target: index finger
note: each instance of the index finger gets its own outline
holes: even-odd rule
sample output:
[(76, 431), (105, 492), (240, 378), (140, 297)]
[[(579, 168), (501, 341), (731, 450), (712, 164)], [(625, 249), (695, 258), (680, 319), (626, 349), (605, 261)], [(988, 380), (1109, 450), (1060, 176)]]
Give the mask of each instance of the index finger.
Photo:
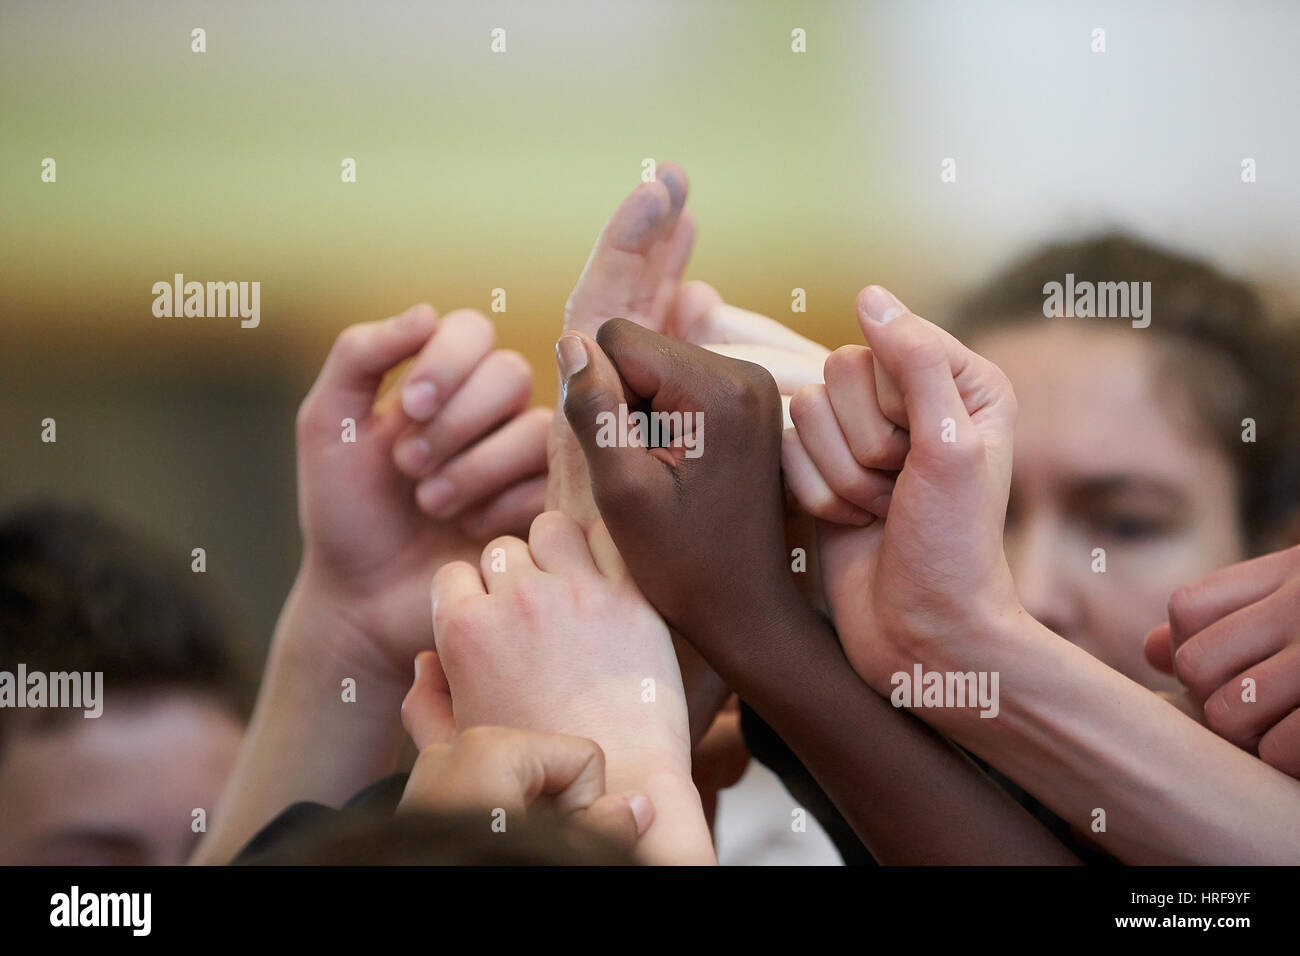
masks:
[(1238, 610), (1262, 599), (1276, 590), (1295, 572), (1300, 564), (1300, 547), (1285, 550), (1229, 566), (1175, 592), (1171, 596), (1168, 607), (1171, 645), (1174, 652), (1186, 641), (1215, 622)]
[(430, 305), (420, 304), (388, 319), (351, 325), (340, 334), (332, 347), (312, 388), (312, 400), (323, 408), (325, 419), (333, 423), (348, 416), (359, 422), (368, 417), (385, 374), (393, 367), (419, 350), (432, 335), (437, 324), (436, 314)]

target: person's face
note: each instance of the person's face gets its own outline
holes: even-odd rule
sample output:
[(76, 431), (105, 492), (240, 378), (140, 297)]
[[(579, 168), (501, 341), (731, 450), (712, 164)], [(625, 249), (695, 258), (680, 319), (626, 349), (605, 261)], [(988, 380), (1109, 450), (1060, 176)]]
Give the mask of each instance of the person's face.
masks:
[[(1019, 403), (1011, 493), (1006, 526), (1006, 552), (1025, 610), (1062, 636), (1141, 684), (1156, 690), (1176, 690), (1177, 682), (1146, 663), (1142, 641), (1150, 629), (1164, 620), (1172, 591), (1246, 555), (1236, 504), (1236, 479), (1231, 461), (1195, 428), (1184, 396), (1159, 373), (1159, 341), (1141, 330), (1088, 328), (1060, 321), (1011, 326), (980, 336), (972, 347), (1002, 368), (1012, 382)], [(1104, 548), (1105, 572), (1094, 554)]]
[(183, 864), (202, 833), (192, 832), (193, 810), (203, 808), (208, 824), (234, 761), (244, 729), (238, 720), (209, 700), (179, 691), (106, 706), (101, 718), (87, 719), (76, 713), (47, 728), (18, 725), (7, 735), (0, 762), (0, 864), (80, 865), (85, 864)]

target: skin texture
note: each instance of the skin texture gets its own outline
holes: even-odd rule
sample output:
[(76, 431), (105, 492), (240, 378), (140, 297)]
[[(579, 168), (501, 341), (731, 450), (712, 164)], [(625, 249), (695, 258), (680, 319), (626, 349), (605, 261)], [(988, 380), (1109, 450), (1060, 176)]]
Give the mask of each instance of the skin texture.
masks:
[[(1300, 615), (1300, 548), (1295, 547), (1223, 569), (1174, 592), (1169, 603), (1169, 620), (1149, 634), (1146, 647), (1151, 665), (1177, 675), (1203, 709), (1209, 728), (1284, 773), (1300, 777), (1300, 639), (1295, 623)], [(1254, 681), (1253, 694), (1246, 694), (1246, 679)]]
[[(789, 393), (805, 380), (819, 379), (826, 350), (765, 317), (724, 303), (720, 294), (705, 282), (681, 282), (695, 239), (695, 221), (686, 206), (689, 184), (685, 171), (676, 163), (661, 163), (654, 182), (640, 184), (623, 200), (602, 230), (565, 306), (564, 330), (593, 336), (604, 322), (618, 316), (655, 331), (768, 366)], [(591, 493), (585, 458), (560, 407), (556, 408), (548, 441), (547, 508), (568, 512), (588, 528), (600, 518)], [(712, 725), (730, 691), (687, 641), (674, 638), (690, 708), (692, 739), (698, 743)], [(705, 769), (699, 774), (701, 781), (728, 779), (729, 773), (715, 774)]]
[[(1077, 322), (1061, 321), (1012, 328), (979, 337), (972, 346), (1009, 376), (1019, 404), (1006, 535), (1007, 555), (1022, 605), (1040, 622), (1125, 675), (1154, 690), (1177, 691), (1178, 684), (1145, 660), (1141, 637), (1166, 616), (1166, 605), (1173, 591), (1247, 556), (1237, 508), (1237, 486), (1233, 465), (1218, 447), (1190, 426), (1184, 397), (1158, 374), (1159, 344), (1130, 330), (1081, 327)], [(1106, 549), (1106, 573), (1092, 571), (1092, 550)]]
[[(402, 705), (402, 722), (419, 752), (396, 812), (403, 813), (503, 810), (510, 816), (536, 811), (555, 813), (600, 832), (630, 848), (653, 821), (653, 804), (641, 794), (622, 795), (606, 793), (605, 754), (595, 742), (585, 738), (482, 725), (457, 733), (451, 706), (450, 690), (435, 651), (417, 656), (415, 680)], [(508, 825), (504, 831), (491, 831), (492, 815), (485, 815), (485, 827), (496, 835), (512, 833)]]
[[(689, 638), (709, 662), (791, 746), (879, 860), (889, 862), (1067, 862), (1072, 858), (1036, 822), (944, 741), (868, 689), (848, 665), (832, 631), (801, 596), (790, 573), (783, 525), (784, 503), (780, 471), (781, 401), (775, 382), (764, 368), (661, 337), (630, 322), (614, 320), (601, 327), (596, 341), (573, 333), (559, 348), (566, 414), (585, 452), (598, 508), (638, 584), (670, 625)], [(621, 404), (664, 411), (703, 412), (706, 450), (699, 458), (686, 458), (684, 448), (645, 448), (600, 442), (600, 416)]]
[[(517, 411), (520, 395), (531, 390), (527, 367), (491, 351), (491, 339), (474, 313), (452, 313), (442, 324), (429, 306), (417, 306), (394, 318), (351, 326), (338, 337), (297, 419), (299, 518), (305, 544), (299, 574), (279, 619), (254, 716), (220, 814), (196, 853), (196, 862), (226, 862), (264, 824), (294, 800), (340, 803), (377, 778), (398, 769), (407, 742), (397, 715), (412, 678), (412, 659), (434, 641), (428, 610), (428, 584), (437, 568), (454, 559), (477, 556), (488, 537), (525, 529), (543, 504), (547, 411)], [(416, 435), (435, 436), (448, 459), (419, 479), (399, 470), (397, 444)], [(495, 417), (454, 413), (462, 406), (459, 388), (481, 388), (516, 397), (495, 407)], [(405, 391), (412, 375), (436, 379), (433, 403), (421, 406)], [(453, 480), (452, 513), (428, 491), (429, 475)], [(381, 383), (407, 359), (414, 359), (392, 390), (380, 395)], [(356, 701), (344, 703), (341, 689), (346, 678), (356, 682)], [(342, 441), (344, 419), (356, 422), (356, 442)], [(448, 343), (438, 333), (448, 326), (456, 333)], [(402, 405), (411, 405), (421, 418), (415, 420)]]
[[(684, 170), (676, 163), (660, 163), (654, 181), (640, 183), (619, 205), (599, 234), (587, 262), (565, 306), (563, 329), (593, 334), (609, 317), (622, 316), (650, 328), (679, 335), (702, 320), (722, 296), (704, 283), (680, 283), (694, 243), (695, 229), (693, 216), (685, 207), (690, 184)], [(566, 512), (588, 529), (600, 519), (592, 497), (585, 461), (560, 407), (555, 409), (547, 442), (548, 470), (546, 508)], [(697, 742), (705, 735), (730, 692), (687, 642), (674, 637), (680, 670), (688, 694), (692, 739)]]
[[(1044, 627), (1021, 608), (1003, 549), (1002, 526), (1010, 481), (1016, 400), (1002, 371), (905, 307), (883, 289), (868, 286), (859, 297), (859, 320), (871, 350), (871, 378), (858, 360), (827, 364), (827, 394), (858, 396), (828, 418), (793, 407), (798, 442), (836, 499), (853, 499), (858, 485), (881, 478), (867, 473), (881, 462), (868, 453), (856, 459), (846, 435), (856, 421), (886, 422), (907, 432), (908, 449), (882, 517), (822, 526), (822, 573), (840, 637), (858, 673), (881, 693), (889, 693), (892, 673), (914, 667), (943, 672), (997, 672), (1001, 679), (999, 717), (985, 720), (974, 707), (928, 707), (915, 711), (927, 722), (1000, 769), (1113, 855), (1128, 863), (1293, 863), (1300, 859), (1300, 838), (1293, 823), (1300, 808), (1300, 785), (1185, 717), (1158, 697)], [(832, 500), (810, 496), (807, 506), (826, 509)], [(887, 442), (862, 445), (884, 456)], [(1105, 830), (1091, 827), (1105, 811)], [(810, 412), (822, 400), (809, 396)]]
[(203, 808), (210, 824), (243, 738), (243, 723), (221, 706), (193, 693), (166, 690), (119, 701), (96, 719), (66, 718), (47, 728), (16, 723), (0, 756), (0, 793), (4, 793), (4, 810), (0, 815), (0, 865), (178, 865), (186, 861), (200, 835), (192, 830), (194, 809)]
[(478, 566), (460, 561), (443, 566), (434, 578), (432, 595), (437, 653), (450, 691), (455, 725), (463, 729), (500, 724), (544, 733), (586, 737), (600, 745), (611, 790), (644, 792), (658, 809), (655, 822), (644, 835), (638, 848), (648, 863), (716, 863), (699, 798), (692, 783), (687, 708), (672, 642), (664, 622), (640, 593), (601, 523), (588, 532), (562, 512), (545, 512), (534, 521), (528, 541), (504, 537), (488, 543)]

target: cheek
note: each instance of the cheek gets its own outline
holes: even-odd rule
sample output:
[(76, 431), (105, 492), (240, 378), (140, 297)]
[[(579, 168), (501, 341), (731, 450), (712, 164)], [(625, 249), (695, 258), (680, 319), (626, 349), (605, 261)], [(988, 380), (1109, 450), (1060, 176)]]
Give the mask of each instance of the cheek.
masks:
[(1226, 563), (1231, 563), (1230, 551), (1219, 551), (1228, 558), (1221, 563), (1191, 534), (1175, 542), (1170, 542), (1141, 556), (1120, 554), (1118, 549), (1112, 549), (1106, 574), (1097, 574), (1088, 594), (1087, 620), (1098, 658), (1152, 690), (1178, 690), (1177, 680), (1156, 670), (1147, 663), (1144, 652), (1144, 637), (1151, 629), (1166, 620), (1169, 596), (1179, 587), (1197, 580)]
[(1124, 586), (1108, 588), (1091, 596), (1088, 614), (1094, 655), (1111, 667), (1150, 690), (1175, 691), (1179, 686), (1175, 679), (1153, 668), (1144, 657), (1144, 638), (1151, 629), (1166, 619), (1169, 591), (1163, 581), (1127, 582)]
[(1168, 597), (1177, 586), (1162, 567), (1131, 569), (1118, 574), (1112, 569), (1102, 576), (1090, 597), (1091, 615), (1099, 641), (1105, 644), (1111, 652), (1117, 655), (1142, 657), (1142, 640), (1151, 629), (1166, 619)]

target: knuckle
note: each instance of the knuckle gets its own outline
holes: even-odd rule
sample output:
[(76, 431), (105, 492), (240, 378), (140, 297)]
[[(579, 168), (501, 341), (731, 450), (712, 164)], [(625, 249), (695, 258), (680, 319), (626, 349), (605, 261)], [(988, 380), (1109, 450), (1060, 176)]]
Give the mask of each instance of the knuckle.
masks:
[(616, 354), (620, 352), (625, 342), (632, 344), (629, 340), (635, 335), (636, 324), (628, 319), (620, 317), (613, 317), (604, 321), (597, 330), (595, 336), (597, 343), (606, 354), (617, 364)]
[(489, 541), (485, 546), (482, 553), (482, 562), (490, 564), (494, 551), (500, 549), (508, 553), (514, 545), (523, 545), (526, 551), (526, 544), (519, 538), (509, 535), (501, 535)]
[(520, 352), (508, 349), (501, 349), (493, 352), (489, 357), (494, 378), (507, 385), (525, 383), (531, 387), (533, 381), (533, 372), (530, 363)]
[(653, 481), (639, 470), (633, 471), (622, 468), (611, 468), (592, 473), (593, 493), (599, 512), (608, 525), (624, 525), (627, 518), (644, 511), (659, 500), (658, 489)]
[(520, 622), (527, 633), (536, 633), (538, 626), (552, 620), (555, 616), (552, 612), (553, 600), (548, 590), (530, 583), (520, 585), (512, 589), (509, 600), (513, 619)]
[(845, 476), (834, 490), (843, 498), (864, 508), (871, 504), (881, 494), (876, 478), (866, 471), (859, 470)]
[(1179, 680), (1197, 697), (1205, 701), (1215, 690), (1209, 672), (1208, 658), (1200, 641), (1192, 640), (1182, 644), (1174, 653), (1175, 669)]
[(1190, 636), (1190, 629), (1197, 604), (1198, 590), (1195, 585), (1184, 585), (1172, 592), (1167, 605), (1167, 612), (1172, 634), (1181, 641)]
[(797, 389), (791, 397), (790, 404), (790, 415), (797, 427), (806, 422), (820, 400), (820, 392), (826, 387), (813, 384), (806, 384)]
[(1287, 736), (1284, 728), (1276, 725), (1261, 737), (1258, 747), (1258, 756), (1262, 761), (1275, 769), (1293, 776), (1300, 775), (1300, 742), (1295, 734)]
[(496, 328), (492, 321), (479, 311), (472, 309), (460, 309), (451, 313), (444, 319), (444, 323), (452, 324), (457, 327), (458, 334), (472, 334), (476, 336), (485, 338), (490, 342), (495, 342)]
[(1245, 742), (1246, 731), (1241, 718), (1234, 710), (1226, 696), (1222, 692), (1217, 692), (1207, 699), (1203, 708), (1207, 726), (1217, 734), (1227, 740), (1239, 745)]
[(490, 630), (485, 624), (485, 615), (475, 607), (476, 602), (471, 599), (460, 599), (445, 605), (440, 604), (435, 622), (436, 643), (439, 659), (446, 671), (454, 673), (465, 663), (481, 658), (485, 649), (485, 639)]
[(827, 520), (833, 520), (840, 511), (839, 500), (835, 493), (828, 488), (820, 488), (815, 490), (806, 491), (800, 499), (805, 509), (815, 517)]
[(723, 399), (726, 403), (727, 413), (747, 422), (766, 421), (774, 415), (780, 415), (781, 402), (778, 387), (771, 373), (761, 365), (749, 362), (738, 362), (734, 374), (724, 378)]
[(824, 366), (824, 373), (825, 381), (829, 384), (833, 381), (837, 383), (850, 379), (858, 375), (863, 363), (862, 354), (869, 351), (866, 347), (857, 345), (845, 345), (836, 349), (827, 356)]
[(337, 337), (331, 351), (336, 359), (343, 365), (352, 365), (364, 354), (370, 341), (371, 329), (364, 323), (359, 323), (345, 328)]
[(521, 413), (520, 417), (526, 425), (545, 436), (549, 430), (554, 418), (554, 413), (552, 409), (541, 406), (536, 406)]
[(880, 467), (888, 462), (893, 452), (893, 433), (882, 428), (871, 428), (864, 431), (854, 430), (848, 438), (851, 453), (855, 461), (865, 468)]
[(535, 517), (530, 527), (529, 534), (529, 543), (533, 544), (547, 537), (564, 533), (575, 524), (572, 518), (559, 510), (543, 511)]

